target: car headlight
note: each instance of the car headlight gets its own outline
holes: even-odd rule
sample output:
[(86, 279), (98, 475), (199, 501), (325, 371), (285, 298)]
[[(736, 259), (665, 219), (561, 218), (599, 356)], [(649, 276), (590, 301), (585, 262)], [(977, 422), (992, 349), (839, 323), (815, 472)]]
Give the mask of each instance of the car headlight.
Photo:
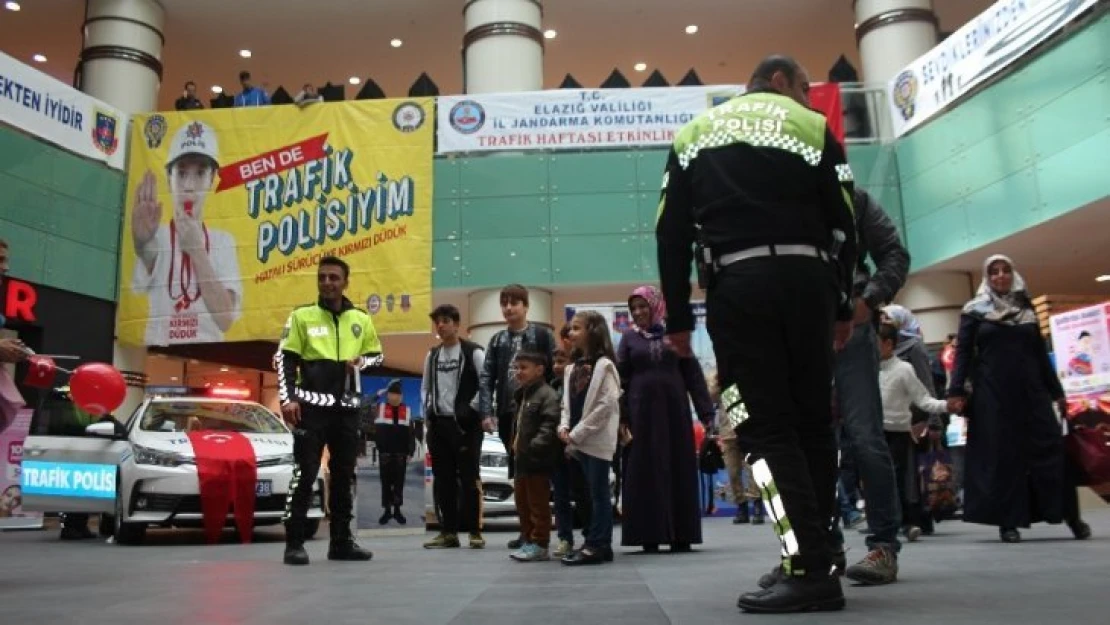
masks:
[(295, 456), (291, 453), (283, 454), (258, 457), (256, 466), (260, 467), (290, 465), (295, 465), (296, 463)]
[(507, 454), (497, 453), (482, 453), (480, 456), (480, 466), (490, 468), (504, 468), (508, 467), (508, 458)]
[(160, 466), (165, 467), (176, 467), (185, 464), (195, 464), (194, 460), (179, 453), (152, 449), (135, 444), (131, 444), (136, 464)]

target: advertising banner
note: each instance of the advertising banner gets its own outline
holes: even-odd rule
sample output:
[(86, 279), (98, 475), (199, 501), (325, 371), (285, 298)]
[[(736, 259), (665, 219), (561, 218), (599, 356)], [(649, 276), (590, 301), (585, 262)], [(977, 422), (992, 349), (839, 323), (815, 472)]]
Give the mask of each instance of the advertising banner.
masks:
[(125, 165), (125, 131), (127, 116), (121, 111), (83, 93), (5, 54), (0, 53), (0, 121), (84, 157), (103, 162), (115, 169), (123, 170)]
[(895, 137), (903, 135), (937, 114), (981, 83), (1009, 66), (1096, 4), (1098, 0), (1000, 0), (927, 53), (916, 60), (893, 78), (887, 86)]
[[(438, 154), (515, 150), (561, 150), (669, 146), (680, 129), (698, 115), (744, 92), (743, 85), (580, 90), (553, 90), (533, 92), (440, 97), (438, 101)], [(810, 95), (812, 106), (828, 116), (831, 128), (839, 140), (844, 140), (840, 87), (834, 83), (812, 84)]]
[(432, 176), (433, 142), (430, 98), (317, 104), (304, 108), (282, 106), (140, 115), (134, 117), (121, 260), (117, 337), (122, 343), (154, 345), (277, 339), (292, 307), (317, 300), (316, 267), (322, 256), (337, 256), (351, 266), (347, 296), (372, 314), (378, 333), (425, 332), (431, 301)]
[(15, 413), (14, 419), (9, 423), (0, 422), (0, 478), (0, 529), (19, 529), (38, 528), (42, 526), (42, 513), (22, 510), (22, 490), (21, 486), (22, 470), (23, 442), (29, 433), (33, 412), (29, 409), (22, 409)]
[(614, 148), (640, 146), (666, 146), (673, 142), (675, 133), (697, 115), (743, 92), (743, 87), (738, 85), (617, 89), (566, 89), (516, 93), (451, 96), (438, 98), (438, 152), (442, 154), (508, 150), (544, 150)]
[(1069, 418), (1091, 410), (1101, 413), (1104, 420), (1110, 425), (1110, 304), (1101, 304), (1097, 306), (1083, 308), (1052, 316), (1049, 320), (1055, 357), (1055, 367), (1069, 400)]

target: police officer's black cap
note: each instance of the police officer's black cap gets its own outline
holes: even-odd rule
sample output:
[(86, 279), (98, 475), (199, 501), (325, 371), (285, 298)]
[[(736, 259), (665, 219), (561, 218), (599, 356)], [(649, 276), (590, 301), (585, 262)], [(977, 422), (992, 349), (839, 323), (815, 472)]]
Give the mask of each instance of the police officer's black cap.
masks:
[(402, 393), (403, 386), (402, 385), (402, 381), (399, 379), (394, 379), (389, 382), (387, 389), (387, 393)]

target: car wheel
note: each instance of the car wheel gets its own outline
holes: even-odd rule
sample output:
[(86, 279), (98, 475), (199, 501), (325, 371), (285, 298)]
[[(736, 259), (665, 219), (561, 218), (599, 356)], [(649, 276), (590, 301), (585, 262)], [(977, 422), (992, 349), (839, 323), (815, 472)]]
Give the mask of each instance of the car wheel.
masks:
[(321, 523), (321, 519), (311, 519), (306, 521), (304, 536), (306, 540), (310, 540), (314, 539), (319, 530)]
[[(117, 492), (114, 518), (114, 535), (116, 543), (122, 545), (138, 545), (142, 543), (145, 537), (146, 529), (146, 524), (128, 523), (123, 522), (124, 514), (122, 493)], [(116, 483), (120, 483), (118, 479)]]

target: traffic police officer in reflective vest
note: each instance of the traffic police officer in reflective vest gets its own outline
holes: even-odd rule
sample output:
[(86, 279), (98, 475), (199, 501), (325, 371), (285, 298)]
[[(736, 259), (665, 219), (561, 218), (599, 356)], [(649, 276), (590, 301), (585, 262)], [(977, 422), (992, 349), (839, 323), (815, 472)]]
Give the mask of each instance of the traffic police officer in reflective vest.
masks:
[(287, 500), (285, 564), (308, 565), (309, 559), (304, 547), (306, 517), (324, 446), (329, 447), (331, 484), (329, 500), (331, 540), (328, 553), (329, 560), (371, 560), (372, 554), (354, 543), (351, 528), (353, 503), (352, 490), (359, 444), (359, 408), (361, 399), (355, 389), (354, 379), (364, 368), (382, 364), (382, 348), (370, 315), (352, 304), (344, 295), (349, 280), (349, 266), (337, 257), (324, 257), (318, 265), (318, 302), (294, 309), (287, 322), (277, 357), (279, 392), (283, 415), (294, 430), (294, 454), (297, 464)]
[(745, 93), (697, 117), (678, 132), (666, 166), (657, 223), (658, 263), (669, 315), (667, 329), (671, 345), (682, 355), (689, 354), (694, 319), (689, 305), (691, 261), (695, 261), (700, 284), (707, 292), (707, 327), (716, 353), (722, 405), (746, 455), (782, 545), (782, 563), (774, 585), (740, 597), (739, 607), (750, 612), (787, 612), (843, 608), (844, 600), (838, 578), (830, 574), (832, 557), (829, 538), (838, 468), (831, 410), (834, 344), (842, 345), (850, 335), (853, 306), (850, 295), (858, 245), (853, 216), (851, 175), (843, 149), (828, 128), (825, 117), (808, 107), (808, 75), (792, 58), (778, 56), (766, 58), (755, 71)]

